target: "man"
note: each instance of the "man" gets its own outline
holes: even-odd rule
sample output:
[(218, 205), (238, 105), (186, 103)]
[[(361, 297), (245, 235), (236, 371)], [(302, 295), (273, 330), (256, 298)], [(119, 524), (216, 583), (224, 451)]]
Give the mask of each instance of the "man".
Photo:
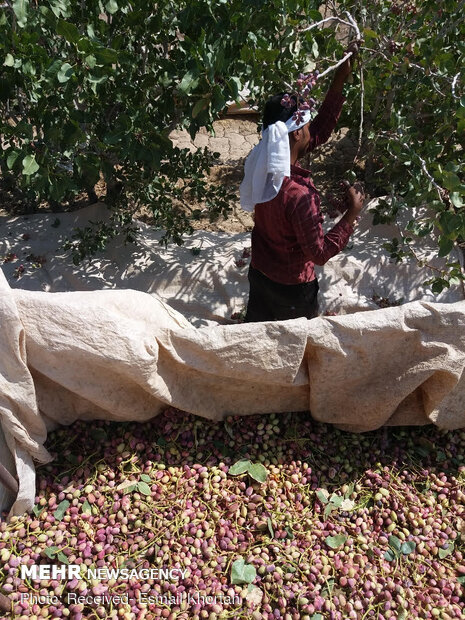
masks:
[(342, 93), (343, 87), (352, 70), (354, 57), (358, 50), (358, 43), (352, 43), (347, 49), (354, 54), (337, 69), (332, 83), (316, 117), (312, 120), (311, 111), (304, 111), (302, 119), (294, 120), (297, 104), (292, 108), (282, 106), (284, 92), (267, 101), (264, 113), (262, 139), (249, 155), (245, 163), (245, 174), (240, 190), (242, 208), (254, 211), (254, 227), (252, 233), (252, 257), (248, 275), (250, 290), (245, 322), (280, 320), (302, 317), (313, 318), (318, 314), (318, 284), (313, 265), (323, 265), (346, 246), (363, 205), (364, 196), (359, 185), (348, 188), (346, 198), (348, 208), (342, 218), (327, 234), (323, 234), (319, 194), (311, 180), (309, 171), (298, 166), (297, 161), (308, 152), (327, 141), (336, 125), (345, 98)]

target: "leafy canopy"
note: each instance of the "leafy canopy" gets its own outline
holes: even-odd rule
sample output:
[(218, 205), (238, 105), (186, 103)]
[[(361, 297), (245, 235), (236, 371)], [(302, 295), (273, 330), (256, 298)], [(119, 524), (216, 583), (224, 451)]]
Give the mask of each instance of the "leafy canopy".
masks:
[[(363, 51), (364, 105), (364, 127), (366, 138), (361, 160), (365, 165), (364, 172), (369, 188), (379, 187), (382, 193), (391, 196), (374, 211), (374, 223), (408, 219), (406, 228), (400, 228), (400, 236), (385, 245), (394, 260), (399, 261), (413, 255), (408, 245), (415, 236), (430, 237), (437, 246), (439, 256), (448, 256), (455, 245), (463, 246), (465, 238), (465, 168), (464, 164), (465, 130), (465, 26), (462, 3), (446, 0), (406, 1), (368, 0), (363, 6), (344, 1), (339, 3), (340, 10), (354, 10), (354, 17), (363, 29), (366, 47)], [(464, 279), (458, 263), (450, 263), (446, 272), (440, 274), (430, 269), (433, 292), (437, 292)], [(350, 119), (346, 119), (355, 132), (360, 113), (360, 98), (358, 89), (352, 89), (349, 96)]]
[[(1, 137), (0, 166), (2, 175), (23, 192), (24, 199), (34, 204), (43, 199), (57, 205), (86, 189), (91, 196), (95, 185), (103, 176), (108, 186), (107, 199), (125, 213), (142, 205), (152, 210), (156, 224), (167, 230), (164, 239), (182, 243), (182, 233), (192, 231), (191, 220), (200, 217), (200, 210), (189, 208), (193, 201), (202, 203), (212, 219), (229, 212), (232, 195), (227, 187), (209, 186), (205, 177), (215, 157), (206, 151), (191, 153), (174, 148), (168, 136), (172, 128), (185, 128), (194, 136), (201, 126), (210, 128), (228, 101), (237, 100), (245, 82), (259, 97), (284, 75), (294, 74), (309, 55), (311, 38), (297, 45), (293, 26), (315, 12), (316, 2), (277, 2), (204, 0), (175, 2), (162, 0), (154, 5), (140, 0), (85, 1), (53, 0), (37, 3), (17, 0), (0, 14), (0, 62), (3, 66), (0, 88)], [(102, 248), (112, 231), (100, 228), (98, 239), (92, 238), (92, 231), (79, 231), (74, 242), (76, 263), (88, 252)], [(118, 220), (131, 236), (130, 217), (119, 214), (110, 225), (114, 228)]]
[[(110, 228), (125, 228), (130, 238), (134, 233), (130, 223), (131, 208), (149, 207), (156, 225), (166, 230), (164, 241), (182, 242), (182, 234), (192, 230), (192, 220), (201, 217), (201, 210), (192, 207), (193, 202), (202, 204), (212, 219), (229, 213), (232, 195), (228, 187), (208, 185), (206, 176), (215, 156), (205, 151), (191, 153), (174, 148), (168, 137), (172, 128), (186, 128), (193, 137), (201, 127), (210, 128), (229, 100), (238, 100), (245, 85), (258, 106), (272, 93), (282, 90), (300, 72), (325, 69), (341, 57), (343, 46), (333, 26), (301, 32), (305, 26), (321, 19), (317, 2), (306, 0), (162, 0), (155, 5), (137, 0), (86, 1), (50, 0), (38, 3), (15, 0), (0, 12), (0, 113), (1, 135), (0, 166), (2, 177), (23, 192), (24, 199), (34, 204), (41, 200), (59, 204), (86, 189), (91, 195), (98, 180), (103, 177), (108, 187), (107, 199), (118, 211)], [(356, 74), (341, 121), (357, 137), (362, 114), (363, 141), (353, 169), (365, 179), (368, 190), (391, 195), (390, 201), (381, 201), (374, 214), (374, 222), (390, 221), (407, 212), (410, 224), (386, 246), (396, 261), (412, 254), (408, 244), (415, 235), (432, 237), (441, 256), (448, 256), (453, 247), (463, 243), (465, 235), (465, 181), (464, 176), (465, 96), (464, 92), (465, 28), (461, 4), (451, 0), (369, 0), (359, 4), (340, 0), (337, 11), (349, 10), (359, 25), (364, 38), (360, 74)], [(105, 230), (97, 240), (90, 229), (70, 242), (78, 262), (88, 251), (101, 249), (112, 230)], [(459, 265), (451, 262), (446, 273), (432, 272), (430, 282), (436, 292), (463, 278)], [(319, 85), (315, 95), (323, 95), (327, 83)]]

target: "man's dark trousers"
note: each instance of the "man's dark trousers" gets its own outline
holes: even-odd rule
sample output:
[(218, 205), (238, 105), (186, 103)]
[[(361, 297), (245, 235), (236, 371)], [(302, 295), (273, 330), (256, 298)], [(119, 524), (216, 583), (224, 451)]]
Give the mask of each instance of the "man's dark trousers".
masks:
[(318, 314), (318, 301), (317, 297), (319, 288), (318, 281), (315, 279), (310, 282), (288, 285), (275, 282), (271, 280), (261, 272), (250, 266), (248, 276), (250, 287), (249, 299), (245, 318), (245, 322), (258, 322), (278, 320), (284, 320), (303, 317), (310, 319), (315, 318)]

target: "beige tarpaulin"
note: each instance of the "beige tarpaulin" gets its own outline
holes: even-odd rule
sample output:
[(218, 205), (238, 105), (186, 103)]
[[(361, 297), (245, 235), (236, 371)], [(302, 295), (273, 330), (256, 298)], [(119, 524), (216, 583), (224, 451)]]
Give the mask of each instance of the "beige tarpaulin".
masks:
[[(117, 261), (145, 276), (149, 293), (133, 290), (87, 290), (54, 293), (10, 287), (8, 279), (0, 272), (0, 413), (3, 432), (14, 459), (15, 471), (0, 440), (0, 458), (20, 479), (20, 490), (11, 512), (18, 514), (32, 507), (35, 491), (33, 459), (43, 463), (49, 457), (44, 447), (46, 429), (78, 419), (147, 420), (169, 404), (204, 417), (219, 419), (230, 413), (247, 414), (311, 409), (314, 418), (355, 431), (372, 430), (386, 424), (411, 425), (433, 423), (448, 429), (465, 427), (465, 301), (415, 301), (401, 306), (332, 317), (243, 325), (213, 324), (207, 308), (238, 309), (228, 305), (230, 297), (244, 295), (245, 272), (234, 264), (247, 238), (231, 239), (199, 234), (191, 243), (204, 242), (209, 258), (196, 263), (188, 248), (169, 250), (172, 266), (154, 243), (148, 250), (131, 249), (133, 261), (110, 254), (103, 260), (122, 277)], [(49, 246), (46, 269), (38, 269), (29, 280), (15, 281), (5, 268), (11, 284), (46, 289), (86, 288), (88, 280), (115, 287), (115, 283), (105, 276), (105, 264), (67, 271), (59, 266), (55, 245), (50, 244), (50, 217), (41, 216), (42, 223), (27, 221), (38, 245), (30, 249), (37, 253), (41, 243)], [(372, 256), (351, 259), (343, 255), (322, 278), (332, 279), (336, 305), (340, 292), (364, 278)], [(191, 297), (197, 305), (191, 323), (153, 291), (173, 291), (173, 299), (188, 305)], [(348, 310), (368, 308), (370, 299), (355, 290), (346, 296)], [(18, 251), (19, 232), (10, 227), (11, 245), (5, 249)], [(394, 291), (408, 290), (408, 283), (398, 282)], [(411, 272), (410, 283), (420, 281), (418, 274)], [(198, 279), (186, 280), (194, 269)], [(194, 327), (196, 316), (203, 327)], [(152, 276), (159, 266), (158, 280)]]

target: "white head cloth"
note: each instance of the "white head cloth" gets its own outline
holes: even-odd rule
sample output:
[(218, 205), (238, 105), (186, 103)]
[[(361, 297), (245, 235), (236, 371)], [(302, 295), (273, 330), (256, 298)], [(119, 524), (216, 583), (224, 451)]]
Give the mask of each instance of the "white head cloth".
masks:
[(286, 123), (278, 121), (270, 125), (263, 131), (261, 140), (252, 150), (245, 161), (244, 170), (244, 178), (240, 186), (240, 201), (242, 209), (252, 212), (256, 204), (269, 201), (277, 195), (286, 176), (290, 177), (290, 148), (288, 134), (303, 127), (311, 121), (314, 115), (309, 109), (303, 112), (303, 119), (298, 125), (292, 116)]

